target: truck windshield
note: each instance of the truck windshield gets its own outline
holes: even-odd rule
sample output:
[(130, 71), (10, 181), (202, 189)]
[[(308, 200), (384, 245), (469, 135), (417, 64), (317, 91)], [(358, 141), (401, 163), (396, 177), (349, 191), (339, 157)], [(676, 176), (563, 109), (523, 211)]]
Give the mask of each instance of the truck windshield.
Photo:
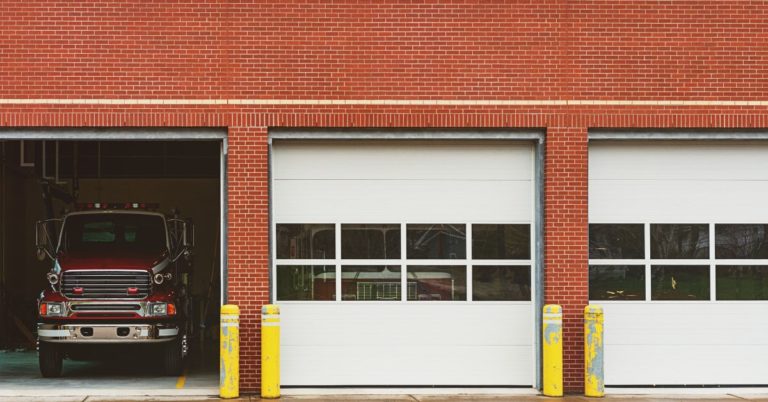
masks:
[(162, 250), (166, 248), (166, 235), (164, 221), (161, 216), (136, 214), (95, 214), (73, 215), (66, 219), (61, 246), (62, 250), (71, 252), (109, 249), (114, 251), (123, 249), (132, 251), (143, 250), (147, 251)]

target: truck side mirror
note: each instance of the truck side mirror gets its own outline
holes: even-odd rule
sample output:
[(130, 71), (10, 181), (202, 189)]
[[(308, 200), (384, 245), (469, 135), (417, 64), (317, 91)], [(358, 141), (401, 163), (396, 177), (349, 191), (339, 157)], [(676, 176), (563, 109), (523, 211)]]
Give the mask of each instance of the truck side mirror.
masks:
[(190, 249), (194, 247), (194, 240), (195, 236), (194, 229), (194, 224), (182, 219), (168, 219), (168, 223), (173, 226), (175, 234), (174, 238), (176, 239), (171, 246), (173, 248), (172, 252), (178, 254), (171, 260), (176, 261), (182, 256), (188, 259), (191, 254)]
[(195, 227), (193, 223), (189, 222), (185, 222), (184, 226), (183, 245), (188, 248), (195, 248)]
[(53, 254), (58, 246), (57, 242), (58, 240), (56, 233), (56, 224), (63, 221), (60, 219), (49, 219), (36, 222), (35, 238), (35, 242), (37, 250), (37, 257), (40, 261), (44, 260), (46, 256), (52, 260), (55, 259)]

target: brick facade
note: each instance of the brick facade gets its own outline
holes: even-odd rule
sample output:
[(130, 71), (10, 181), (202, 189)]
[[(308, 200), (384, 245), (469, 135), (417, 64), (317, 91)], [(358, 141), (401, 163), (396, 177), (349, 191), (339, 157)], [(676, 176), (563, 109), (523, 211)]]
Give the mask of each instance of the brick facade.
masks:
[(583, 308), (588, 302), (588, 272), (586, 268), (588, 259), (588, 237), (587, 192), (588, 188), (587, 175), (588, 168), (587, 153), (587, 130), (583, 127), (548, 127), (546, 135), (545, 168), (545, 273), (544, 295), (546, 304), (559, 304), (563, 306), (563, 327), (564, 335), (563, 351), (564, 389), (579, 389), (583, 384), (584, 359), (583, 354)]
[(252, 390), (258, 386), (260, 365), (260, 346), (259, 341), (261, 314), (261, 307), (269, 302), (269, 266), (268, 153), (266, 128), (240, 127), (229, 126), (228, 135), (229, 150), (227, 159), (228, 195), (227, 271), (228, 303), (239, 305), (240, 311), (240, 356), (241, 388)]
[(242, 388), (245, 392), (258, 390), (259, 307), (268, 300), (268, 195), (267, 130), (271, 127), (501, 127), (546, 128), (545, 195), (545, 300), (565, 305), (566, 388), (577, 392), (582, 385), (581, 310), (587, 302), (587, 129), (595, 128), (767, 128), (768, 42), (765, 25), (768, 9), (762, 1), (537, 1), (406, 1), (176, 2), (123, 1), (37, 2), (2, 0), (0, 18), (0, 127), (226, 127), (229, 131), (228, 178), (228, 300), (242, 306)]

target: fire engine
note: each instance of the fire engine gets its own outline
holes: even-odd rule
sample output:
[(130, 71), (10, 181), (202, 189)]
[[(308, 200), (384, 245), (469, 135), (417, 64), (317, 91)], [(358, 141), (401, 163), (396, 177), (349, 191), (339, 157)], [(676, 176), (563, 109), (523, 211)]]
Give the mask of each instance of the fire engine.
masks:
[(76, 211), (64, 214), (62, 218), (39, 221), (36, 227), (36, 243), (39, 259), (51, 259), (53, 265), (47, 275), (48, 286), (41, 292), (38, 301), (38, 323), (37, 328), (40, 372), (44, 378), (61, 376), (63, 359), (94, 355), (92, 351), (110, 347), (124, 348), (135, 347), (157, 357), (166, 375), (178, 375), (182, 372), (192, 326), (189, 319), (188, 287), (191, 264), (191, 252), (194, 245), (194, 228), (189, 221), (153, 211), (158, 205), (139, 203), (79, 203)]

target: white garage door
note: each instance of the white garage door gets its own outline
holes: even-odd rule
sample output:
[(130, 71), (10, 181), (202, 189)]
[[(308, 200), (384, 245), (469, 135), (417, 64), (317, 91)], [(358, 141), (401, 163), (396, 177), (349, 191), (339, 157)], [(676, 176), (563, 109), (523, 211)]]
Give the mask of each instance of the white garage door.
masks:
[(533, 182), (534, 146), (509, 142), (274, 142), (274, 208), (275, 258), (273, 290), (282, 313), (281, 380), (285, 386), (309, 386), (486, 385), (491, 386), (532, 385), (534, 380), (533, 313)]
[(607, 385), (747, 385), (768, 384), (768, 257), (768, 144), (761, 142), (606, 142), (591, 142), (589, 155), (590, 283), (590, 300), (605, 307), (605, 380)]

